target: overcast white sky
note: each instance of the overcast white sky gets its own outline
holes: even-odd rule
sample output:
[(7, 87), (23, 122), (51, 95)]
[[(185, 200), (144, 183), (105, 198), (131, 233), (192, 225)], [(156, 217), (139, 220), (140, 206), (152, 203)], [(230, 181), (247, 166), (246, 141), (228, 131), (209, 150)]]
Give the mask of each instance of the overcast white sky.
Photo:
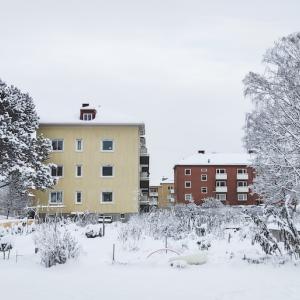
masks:
[(242, 80), (248, 71), (260, 71), (262, 55), (279, 37), (299, 30), (300, 1), (253, 0), (249, 1), (185, 0), (128, 0), (66, 1), (0, 0), (1, 7), (0, 28), (0, 78), (30, 93), (39, 109), (50, 113), (89, 101), (134, 116), (146, 123), (147, 141), (151, 157), (151, 178), (155, 179), (172, 174), (172, 167), (179, 160), (201, 149), (220, 152), (239, 152), (243, 150), (242, 141), (245, 112), (250, 109), (249, 101), (244, 100)]

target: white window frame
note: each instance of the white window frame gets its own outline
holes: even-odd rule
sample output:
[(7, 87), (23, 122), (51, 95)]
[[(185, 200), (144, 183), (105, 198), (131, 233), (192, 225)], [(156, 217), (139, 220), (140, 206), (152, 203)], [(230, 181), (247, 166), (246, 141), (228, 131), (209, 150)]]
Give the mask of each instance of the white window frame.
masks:
[(216, 169), (216, 174), (227, 174), (227, 170), (225, 169)]
[[(83, 177), (83, 168), (82, 164), (76, 164), (75, 167), (75, 176), (76, 178), (80, 178)], [(81, 170), (81, 175), (78, 175), (78, 170), (79, 166)]]
[[(83, 139), (81, 138), (79, 138), (75, 140), (75, 151), (78, 152), (83, 152), (84, 147), (82, 146), (84, 146), (83, 143)], [(79, 140), (81, 143), (81, 149), (78, 149), (78, 144)]]
[[(185, 201), (192, 201), (192, 194), (185, 194)], [(189, 198), (189, 199), (188, 200), (188, 198)]]
[[(63, 178), (64, 176), (64, 169), (63, 165), (56, 165), (56, 167), (51, 167), (51, 176), (57, 178)], [(61, 176), (57, 175), (53, 176), (55, 175), (52, 175), (52, 168), (56, 168), (56, 172), (59, 166), (60, 167), (62, 168), (62, 175)]]
[[(80, 205), (83, 203), (83, 199), (82, 195), (83, 195), (82, 191), (76, 191), (75, 193), (75, 197), (74, 201), (75, 199), (75, 204)], [(77, 196), (80, 192), (81, 197), (80, 195), (80, 197), (81, 201), (79, 202), (78, 203), (77, 199), (78, 201)]]
[[(63, 205), (64, 201), (64, 195), (63, 191), (50, 191), (49, 193), (49, 197), (48, 201), (49, 205)], [(62, 201), (58, 203), (59, 202), (53, 202), (51, 201), (52, 197), (50, 196), (54, 193), (57, 193), (55, 194), (61, 193), (61, 195)], [(57, 196), (56, 197), (57, 199)]]
[[(106, 152), (110, 153), (115, 151), (115, 143), (114, 139), (105, 138), (107, 139), (102, 139), (100, 142), (100, 148), (101, 152)], [(107, 142), (105, 141), (111, 141), (112, 143), (112, 150), (104, 150), (103, 147), (103, 142)]]
[[(239, 168), (238, 170), (237, 168), (237, 174), (248, 174), (247, 169), (243, 168)], [(239, 172), (240, 171), (242, 172)]]
[[(207, 181), (208, 179), (208, 175), (206, 174), (201, 174), (201, 181)], [(203, 179), (204, 178), (206, 179)]]
[(207, 168), (201, 168), (201, 172), (207, 172)]
[(91, 121), (93, 118), (93, 113), (83, 113), (82, 115), (82, 119), (85, 121)]
[[(244, 193), (239, 193), (237, 194), (238, 196), (238, 201), (247, 201), (248, 199), (248, 194)], [(244, 199), (240, 199), (240, 196), (244, 196), (242, 198)]]
[(187, 176), (191, 176), (192, 175), (192, 171), (189, 167), (189, 169), (185, 169), (185, 175)]
[[(102, 192), (101, 190), (100, 199), (101, 204), (113, 204), (114, 202), (114, 195), (113, 191), (109, 190), (103, 190)], [(112, 200), (111, 202), (103, 201), (103, 193), (111, 193), (112, 195)]]
[[(237, 187), (248, 187), (248, 182), (245, 180), (241, 180), (237, 181)], [(243, 185), (238, 185), (241, 184)]]
[[(227, 182), (224, 180), (217, 180), (216, 183), (216, 187), (227, 187)], [(224, 185), (221, 184), (225, 183), (224, 184)]]
[[(192, 182), (190, 181), (185, 181), (185, 188), (191, 188), (192, 186)], [(186, 185), (190, 184), (189, 185), (189, 186)]]
[[(58, 138), (56, 139), (51, 139), (51, 142), (52, 152), (63, 152), (64, 150), (64, 139)], [(60, 150), (54, 150), (52, 144), (53, 142), (57, 142), (57, 144), (60, 140), (62, 143), (62, 149)], [(58, 144), (57, 145), (58, 147)]]
[(206, 194), (208, 193), (208, 191), (207, 187), (201, 187), (201, 193)]
[[(103, 178), (113, 178), (115, 175), (115, 169), (113, 165), (109, 164), (104, 164), (106, 165), (102, 165), (100, 171), (100, 176)], [(112, 169), (112, 174), (111, 176), (103, 175), (103, 168), (106, 167), (111, 167)]]
[(221, 201), (226, 201), (227, 199), (227, 194), (225, 193), (217, 193), (216, 195), (216, 199), (220, 200)]

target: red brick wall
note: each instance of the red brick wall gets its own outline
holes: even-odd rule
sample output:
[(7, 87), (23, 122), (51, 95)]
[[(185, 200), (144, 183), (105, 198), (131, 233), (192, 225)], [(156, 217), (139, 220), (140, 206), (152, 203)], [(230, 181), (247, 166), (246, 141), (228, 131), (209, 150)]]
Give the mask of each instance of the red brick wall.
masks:
[[(174, 171), (175, 187), (176, 203), (185, 203), (185, 194), (193, 194), (193, 199), (196, 204), (201, 204), (204, 198), (211, 197), (215, 197), (216, 183), (216, 169), (226, 169), (227, 173), (227, 197), (226, 204), (233, 205), (252, 205), (257, 204), (258, 195), (251, 195), (248, 193), (247, 201), (238, 201), (237, 190), (237, 169), (247, 169), (249, 179), (247, 180), (248, 186), (252, 184), (254, 176), (254, 170), (251, 168), (242, 165), (238, 166), (225, 166), (175, 166)], [(185, 181), (192, 181), (192, 188), (185, 188)], [(207, 181), (201, 181), (201, 174), (207, 174)], [(185, 169), (191, 169), (192, 171), (191, 175), (185, 175)], [(207, 194), (201, 193), (201, 187), (207, 187)], [(207, 172), (201, 172), (201, 169), (207, 169)]]

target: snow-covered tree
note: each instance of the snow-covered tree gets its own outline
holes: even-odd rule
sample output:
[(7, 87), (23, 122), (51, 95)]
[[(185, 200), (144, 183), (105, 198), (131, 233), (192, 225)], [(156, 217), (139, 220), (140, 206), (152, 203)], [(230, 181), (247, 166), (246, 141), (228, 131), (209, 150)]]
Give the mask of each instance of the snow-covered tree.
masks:
[(244, 78), (245, 90), (245, 95), (251, 98), (254, 104), (254, 109), (247, 117), (245, 142), (247, 148), (255, 150), (253, 165), (256, 171), (256, 178), (254, 182), (254, 191), (258, 193), (266, 203), (279, 209), (266, 210), (267, 217), (275, 218), (282, 232), (288, 232), (292, 234), (287, 236), (289, 242), (295, 245), (290, 245), (293, 253), (299, 252), (300, 239), (293, 223), (293, 213), (299, 200), (300, 168), (300, 33), (296, 33), (280, 39), (274, 46), (265, 53), (263, 60), (265, 67), (263, 74), (259, 74), (251, 72)]
[[(17, 88), (13, 86), (9, 86), (0, 79), (0, 189), (14, 184), (13, 190), (20, 195), (27, 194), (29, 189), (45, 189), (53, 185), (53, 181), (50, 170), (50, 165), (45, 163), (51, 150), (51, 142), (42, 136), (36, 137), (36, 131), (38, 127), (38, 118), (32, 98), (27, 94), (22, 92)], [(11, 202), (12, 199), (7, 200)]]

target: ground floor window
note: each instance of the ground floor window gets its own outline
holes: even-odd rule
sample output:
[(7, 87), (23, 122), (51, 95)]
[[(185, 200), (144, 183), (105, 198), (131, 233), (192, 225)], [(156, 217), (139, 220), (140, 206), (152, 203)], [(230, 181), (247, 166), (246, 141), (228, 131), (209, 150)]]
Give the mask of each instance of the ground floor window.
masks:
[(56, 192), (51, 192), (50, 194), (49, 203), (52, 204), (62, 204), (63, 202), (63, 192), (61, 191), (54, 191)]
[(207, 192), (207, 187), (201, 187), (201, 193), (206, 194)]
[(216, 194), (216, 199), (220, 200), (221, 201), (226, 201), (226, 197), (227, 199), (226, 194)]
[(192, 194), (185, 194), (185, 201), (191, 201), (192, 199)]
[(75, 203), (77, 204), (81, 204), (82, 202), (82, 192), (81, 191), (77, 191), (75, 194)]
[(113, 192), (102, 192), (102, 196), (101, 199), (102, 197), (101, 201), (104, 203), (108, 203), (113, 202)]
[(247, 194), (238, 194), (238, 201), (247, 201)]

